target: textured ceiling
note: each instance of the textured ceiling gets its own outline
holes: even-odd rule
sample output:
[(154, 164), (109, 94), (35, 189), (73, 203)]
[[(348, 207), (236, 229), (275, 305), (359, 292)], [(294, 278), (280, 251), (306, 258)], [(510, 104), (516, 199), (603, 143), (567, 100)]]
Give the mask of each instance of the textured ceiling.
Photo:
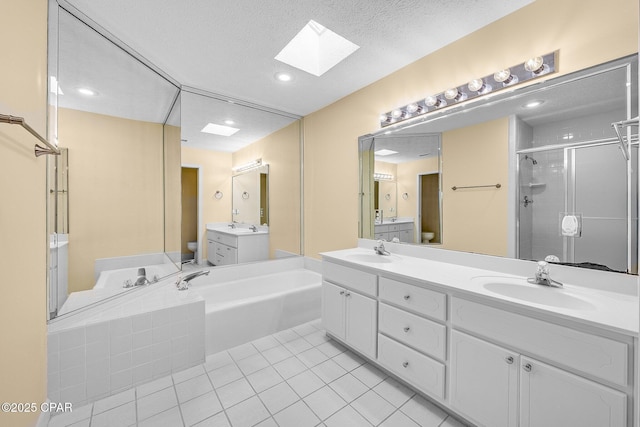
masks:
[[(238, 0), (228, 2), (205, 0), (178, 1), (174, 0), (60, 0), (60, 4), (68, 3), (96, 22), (182, 84), (299, 115), (309, 114), (528, 4), (534, 0), (471, 0), (461, 1), (439, 0), (274, 0), (270, 1)], [(360, 46), (355, 53), (319, 78), (276, 61), (274, 57), (311, 18)], [(275, 80), (274, 75), (280, 71), (290, 71), (294, 77), (292, 82), (284, 84)]]

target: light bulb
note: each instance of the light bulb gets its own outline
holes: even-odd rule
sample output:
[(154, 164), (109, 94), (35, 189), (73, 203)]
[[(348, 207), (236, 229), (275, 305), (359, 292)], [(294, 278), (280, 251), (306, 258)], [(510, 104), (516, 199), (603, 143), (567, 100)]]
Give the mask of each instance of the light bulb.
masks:
[(490, 92), (492, 89), (492, 87), (484, 83), (483, 79), (472, 79), (468, 84), (468, 89), (471, 91), (477, 92), (480, 94), (484, 94)]
[(544, 61), (542, 57), (533, 57), (525, 62), (524, 66), (525, 70), (531, 72), (536, 75), (542, 73), (543, 70), (544, 72)]
[(424, 101), (426, 106), (432, 107), (439, 108), (446, 106), (448, 104), (444, 100), (435, 96), (427, 96)]
[(386, 114), (382, 114), (381, 116), (380, 114), (379, 121), (382, 122), (388, 122), (392, 119)]
[(399, 109), (396, 109), (391, 112), (391, 114), (392, 118), (397, 119), (401, 118), (403, 116), (403, 112)]
[(453, 88), (446, 90), (444, 93), (446, 99), (455, 101), (456, 102), (462, 101), (462, 100), (466, 99), (466, 94), (462, 93), (458, 88)]
[(505, 69), (499, 71), (494, 74), (494, 80), (499, 83), (501, 83), (505, 86), (506, 86), (517, 83), (518, 81), (518, 77), (512, 74), (511, 73), (509, 69)]
[(412, 103), (406, 106), (406, 111), (411, 114), (418, 112), (422, 109), (421, 108), (417, 103)]

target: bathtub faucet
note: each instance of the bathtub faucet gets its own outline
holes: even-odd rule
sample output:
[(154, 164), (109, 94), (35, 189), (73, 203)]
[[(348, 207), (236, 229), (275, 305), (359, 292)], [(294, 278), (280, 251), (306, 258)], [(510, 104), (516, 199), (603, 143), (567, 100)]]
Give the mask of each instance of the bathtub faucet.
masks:
[(191, 273), (189, 274), (184, 277), (179, 277), (176, 283), (176, 287), (180, 290), (184, 290), (188, 289), (189, 283), (192, 280), (200, 276), (204, 275), (208, 275), (210, 272), (210, 270), (203, 270), (197, 272)]

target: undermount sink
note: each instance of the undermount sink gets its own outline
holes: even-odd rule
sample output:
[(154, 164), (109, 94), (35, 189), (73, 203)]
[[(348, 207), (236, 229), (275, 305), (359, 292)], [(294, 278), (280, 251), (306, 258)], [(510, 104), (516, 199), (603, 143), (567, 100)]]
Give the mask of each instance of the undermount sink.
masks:
[(481, 282), (483, 288), (492, 293), (524, 301), (542, 305), (579, 310), (592, 310), (596, 307), (591, 303), (581, 298), (567, 293), (566, 289), (562, 288), (547, 287), (530, 283), (525, 279), (521, 278), (478, 277), (472, 280)]
[(369, 254), (361, 253), (356, 254), (348, 254), (345, 258), (352, 261), (370, 263), (389, 263), (400, 260), (399, 258), (393, 255), (380, 255), (373, 253)]

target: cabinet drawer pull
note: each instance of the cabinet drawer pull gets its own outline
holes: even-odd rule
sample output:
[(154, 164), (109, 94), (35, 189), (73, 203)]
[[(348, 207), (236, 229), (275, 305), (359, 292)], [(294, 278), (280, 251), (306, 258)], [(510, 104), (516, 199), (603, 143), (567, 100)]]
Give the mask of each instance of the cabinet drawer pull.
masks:
[(511, 356), (507, 356), (506, 358), (505, 356), (505, 360), (507, 364), (513, 364), (514, 360), (515, 359)]
[(407, 368), (409, 364), (410, 363), (406, 361), (402, 363), (402, 366), (405, 368)]
[(344, 295), (347, 297), (350, 297), (351, 296), (350, 292), (348, 292)]
[(404, 327), (404, 332), (407, 333), (409, 332), (410, 328), (411, 327)]
[(410, 299), (410, 295), (405, 295), (404, 298), (405, 300), (409, 300)]
[(340, 295), (344, 295), (345, 293), (345, 291), (340, 291)]
[(524, 371), (529, 372), (533, 371), (532, 370), (532, 365), (529, 363), (528, 363), (524, 365), (523, 366)]

